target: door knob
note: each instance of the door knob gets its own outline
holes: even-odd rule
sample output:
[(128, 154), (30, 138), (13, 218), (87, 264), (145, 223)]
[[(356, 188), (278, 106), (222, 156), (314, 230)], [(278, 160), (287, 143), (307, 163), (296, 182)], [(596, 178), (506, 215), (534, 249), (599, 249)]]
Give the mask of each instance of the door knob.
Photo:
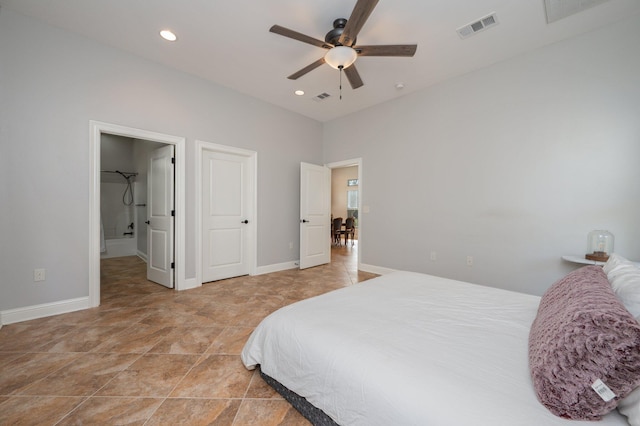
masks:
[(311, 221), (305, 220), (307, 219), (302, 219), (301, 222), (304, 223), (308, 223)]
[(246, 224), (250, 223), (249, 222), (249, 221), (245, 219), (244, 221), (241, 221), (241, 223)]
[(145, 221), (145, 224), (150, 225), (150, 221), (148, 220), (149, 221)]

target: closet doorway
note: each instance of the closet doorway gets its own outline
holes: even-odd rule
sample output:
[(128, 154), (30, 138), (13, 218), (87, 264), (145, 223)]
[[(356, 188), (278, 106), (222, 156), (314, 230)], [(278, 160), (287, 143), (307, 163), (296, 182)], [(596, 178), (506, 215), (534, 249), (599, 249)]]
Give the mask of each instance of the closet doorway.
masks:
[[(185, 139), (173, 136), (111, 124), (92, 121), (90, 137), (91, 165), (90, 208), (90, 266), (89, 295), (90, 307), (100, 306), (100, 264), (102, 249), (109, 251), (106, 238), (102, 238), (105, 228), (108, 235), (132, 241), (114, 245), (131, 244), (126, 254), (137, 255), (147, 261), (147, 275), (150, 279), (168, 287), (185, 288), (184, 267), (185, 220), (184, 215), (184, 165)], [(115, 217), (103, 221), (100, 214), (106, 210), (115, 210)], [(119, 190), (122, 190), (121, 207), (111, 201)], [(114, 183), (117, 187), (102, 191), (103, 179), (105, 188)], [(125, 180), (117, 190), (118, 182), (110, 182), (119, 179)], [(111, 242), (112, 253), (119, 252)], [(110, 208), (102, 202), (114, 204)]]
[(242, 275), (255, 275), (257, 254), (257, 152), (234, 147), (197, 140), (196, 147), (195, 181), (196, 235), (196, 285)]

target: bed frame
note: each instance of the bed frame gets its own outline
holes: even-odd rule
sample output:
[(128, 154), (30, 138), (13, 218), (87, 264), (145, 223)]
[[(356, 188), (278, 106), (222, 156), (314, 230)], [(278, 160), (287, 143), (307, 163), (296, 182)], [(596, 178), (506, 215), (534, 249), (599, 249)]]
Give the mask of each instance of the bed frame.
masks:
[(261, 372), (259, 372), (264, 381), (268, 384), (295, 408), (300, 413), (315, 426), (340, 426), (321, 410), (310, 403), (303, 397), (290, 390), (276, 380)]

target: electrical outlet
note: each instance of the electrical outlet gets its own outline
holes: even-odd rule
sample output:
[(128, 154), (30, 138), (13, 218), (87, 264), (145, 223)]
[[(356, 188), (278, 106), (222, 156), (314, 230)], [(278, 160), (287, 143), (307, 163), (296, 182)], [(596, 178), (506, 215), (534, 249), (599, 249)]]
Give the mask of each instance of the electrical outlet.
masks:
[(473, 256), (467, 256), (466, 262), (468, 266), (473, 266), (474, 261)]
[(437, 259), (437, 253), (435, 251), (431, 251), (430, 256), (430, 260), (432, 261), (436, 261)]
[(290, 242), (289, 245), (289, 249), (293, 249), (293, 242)]
[(45, 269), (43, 268), (36, 268), (38, 269), (34, 269), (34, 282), (45, 281)]

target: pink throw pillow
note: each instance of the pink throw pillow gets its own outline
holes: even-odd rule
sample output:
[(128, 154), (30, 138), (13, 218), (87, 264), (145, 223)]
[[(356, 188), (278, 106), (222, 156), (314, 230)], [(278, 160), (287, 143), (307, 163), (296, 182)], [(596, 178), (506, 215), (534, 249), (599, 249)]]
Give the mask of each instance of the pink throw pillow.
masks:
[[(640, 325), (626, 309), (615, 295), (602, 268), (595, 266), (586, 266), (571, 273), (551, 286), (543, 296), (529, 334), (529, 363), (535, 391), (541, 403), (557, 416), (573, 419), (596, 420), (616, 407), (618, 401), (640, 385)], [(605, 399), (591, 386), (599, 379), (614, 394), (607, 402), (606, 392), (599, 388)]]

